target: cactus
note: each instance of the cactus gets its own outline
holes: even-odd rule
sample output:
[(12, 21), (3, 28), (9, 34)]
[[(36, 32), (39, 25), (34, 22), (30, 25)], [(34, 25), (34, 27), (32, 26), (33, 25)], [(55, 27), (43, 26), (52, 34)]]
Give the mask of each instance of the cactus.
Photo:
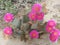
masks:
[(21, 20), (20, 20), (16, 18), (15, 18), (13, 22), (10, 23), (17, 28), (20, 28), (21, 24)]
[(0, 1), (0, 9), (4, 9), (4, 4), (4, 0), (3, 1), (1, 0)]
[(24, 15), (23, 18), (23, 22), (26, 23), (30, 20), (29, 19), (27, 15)]
[(18, 11), (16, 7), (17, 6), (11, 6), (10, 8), (9, 6), (8, 12), (12, 13), (12, 14), (16, 15)]
[(25, 32), (30, 30), (31, 29), (31, 25), (27, 23), (22, 24), (24, 25), (20, 25), (23, 27), (20, 28), (24, 28), (20, 30), (22, 30), (26, 31)]

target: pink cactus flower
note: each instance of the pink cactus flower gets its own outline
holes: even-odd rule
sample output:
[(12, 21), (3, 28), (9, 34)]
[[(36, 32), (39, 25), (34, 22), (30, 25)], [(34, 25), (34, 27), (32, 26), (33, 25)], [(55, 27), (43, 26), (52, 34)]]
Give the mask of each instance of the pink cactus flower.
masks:
[(9, 13), (6, 13), (4, 17), (5, 22), (8, 22), (6, 23), (13, 21), (14, 17), (13, 14)]
[(37, 12), (41, 12), (42, 9), (42, 5), (37, 3), (32, 6), (32, 11)]
[(55, 27), (52, 27), (48, 25), (47, 24), (45, 28), (47, 32), (52, 33), (53, 32)]
[(58, 33), (60, 37), (60, 30), (55, 28), (54, 30), (58, 32)]
[(53, 27), (56, 26), (56, 21), (54, 20), (49, 20), (47, 24), (48, 25)]
[(4, 28), (4, 32), (3, 30), (4, 34), (8, 35), (12, 35), (12, 28), (11, 27), (8, 27)]
[(43, 20), (44, 16), (44, 14), (45, 13), (41, 12), (37, 14), (37, 20)]
[(51, 42), (56, 42), (58, 39), (59, 35), (59, 31), (58, 30), (54, 30), (50, 35), (49, 37)]
[(30, 37), (33, 38), (38, 38), (39, 36), (39, 35), (38, 31), (34, 30), (33, 29), (30, 33)]
[(30, 20), (36, 21), (36, 13), (34, 12), (30, 12), (28, 16)]
[(60, 35), (60, 30), (59, 32), (59, 37)]

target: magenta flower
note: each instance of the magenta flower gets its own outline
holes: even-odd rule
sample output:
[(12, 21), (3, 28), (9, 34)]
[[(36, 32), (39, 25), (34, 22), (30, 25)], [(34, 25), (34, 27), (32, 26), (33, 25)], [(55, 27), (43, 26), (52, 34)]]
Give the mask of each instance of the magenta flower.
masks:
[(38, 13), (37, 16), (37, 20), (43, 20), (44, 17), (44, 13), (42, 12), (40, 13)]
[(39, 36), (39, 35), (38, 31), (34, 30), (33, 29), (30, 33), (30, 37), (33, 38), (38, 38)]
[(55, 28), (54, 30), (58, 32), (58, 33), (60, 37), (60, 30)]
[(59, 31), (59, 37), (60, 35), (60, 29)]
[(12, 28), (11, 27), (7, 27), (5, 28), (4, 29), (4, 34), (8, 35), (12, 35)]
[(32, 7), (32, 11), (37, 12), (41, 12), (42, 8), (41, 4), (36, 3), (36, 5), (35, 3)]
[(53, 32), (55, 27), (52, 27), (48, 25), (47, 24), (45, 28), (47, 32), (52, 33)]
[(54, 27), (52, 26), (56, 26), (56, 24), (55, 20), (49, 20), (47, 24), (48, 25)]
[(59, 34), (58, 30), (54, 30), (50, 35), (49, 39), (50, 37), (50, 41), (55, 42), (58, 40)]
[(36, 13), (34, 12), (30, 12), (28, 16), (30, 20), (31, 20), (35, 21), (36, 19)]
[(9, 22), (13, 21), (14, 18), (13, 14), (9, 13), (6, 13), (4, 17), (5, 22)]

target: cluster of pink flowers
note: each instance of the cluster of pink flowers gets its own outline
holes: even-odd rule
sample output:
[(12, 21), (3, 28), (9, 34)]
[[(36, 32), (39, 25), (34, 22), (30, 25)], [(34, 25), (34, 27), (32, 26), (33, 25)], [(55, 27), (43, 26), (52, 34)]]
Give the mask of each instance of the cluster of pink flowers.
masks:
[(36, 21), (37, 20), (43, 20), (44, 16), (44, 12), (42, 12), (42, 8), (41, 4), (36, 3), (36, 5), (35, 3), (32, 7), (32, 9), (28, 16), (30, 20)]
[[(59, 36), (60, 36), (60, 32), (59, 29), (57, 29), (55, 28), (56, 24), (55, 20), (49, 20), (47, 23), (46, 27), (46, 31), (49, 33), (50, 33), (49, 39), (53, 42), (57, 41)], [(34, 21), (39, 20), (39, 21), (43, 20), (44, 16), (44, 12), (42, 12), (42, 8), (41, 4), (36, 3), (36, 5), (35, 3), (32, 7), (32, 9), (28, 16), (30, 20)], [(4, 21), (8, 23), (13, 21), (14, 17), (14, 15), (10, 13), (6, 13), (4, 16)], [(37, 30), (33, 29), (29, 34), (30, 38), (34, 39), (32, 38), (38, 38), (39, 36), (39, 32)], [(4, 32), (3, 30), (4, 34), (8, 35), (12, 35), (13, 32), (11, 27), (7, 26), (9, 27), (4, 28)]]
[(30, 32), (30, 36), (33, 40), (33, 38), (38, 38), (39, 36), (39, 34), (37, 30), (33, 30)]
[(46, 26), (46, 31), (50, 33), (55, 29), (56, 24), (55, 20), (51, 19), (53, 20), (49, 20)]
[[(4, 16), (4, 21), (7, 23), (12, 22), (14, 18), (14, 15), (11, 13), (6, 13)], [(7, 35), (12, 35), (12, 28), (8, 26), (9, 27), (4, 28), (4, 29), (3, 33)]]
[(60, 31), (57, 29), (55, 29), (51, 34), (50, 32), (50, 37), (49, 35), (50, 41), (55, 42), (58, 40)]
[(57, 29), (55, 28), (56, 24), (55, 20), (51, 19), (53, 20), (49, 20), (47, 23), (46, 27), (46, 31), (50, 33), (50, 37), (49, 35), (50, 41), (55, 42), (57, 41), (59, 36), (60, 36), (60, 32), (59, 29)]
[[(42, 5), (37, 3), (33, 5), (32, 8), (32, 9), (28, 16), (30, 20), (35, 21), (39, 20), (39, 21), (43, 20), (44, 16), (44, 12), (42, 12)], [(30, 33), (30, 37), (33, 38), (38, 38), (39, 36), (39, 34), (37, 30), (32, 30)]]

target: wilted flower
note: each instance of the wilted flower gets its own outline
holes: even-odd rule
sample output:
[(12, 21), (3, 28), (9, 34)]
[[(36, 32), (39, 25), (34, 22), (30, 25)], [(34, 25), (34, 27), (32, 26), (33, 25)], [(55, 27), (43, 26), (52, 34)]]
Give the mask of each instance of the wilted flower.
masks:
[(5, 22), (9, 22), (13, 21), (14, 17), (13, 14), (9, 13), (6, 13), (4, 16), (4, 18)]
[(41, 4), (36, 3), (36, 5), (35, 3), (32, 7), (32, 11), (37, 12), (35, 13), (40, 12), (41, 12), (42, 8)]
[(4, 29), (4, 34), (8, 35), (12, 35), (12, 28), (11, 27), (7, 27), (5, 28)]
[(39, 36), (39, 35), (38, 31), (34, 30), (33, 29), (30, 33), (30, 37), (33, 38), (38, 38)]

